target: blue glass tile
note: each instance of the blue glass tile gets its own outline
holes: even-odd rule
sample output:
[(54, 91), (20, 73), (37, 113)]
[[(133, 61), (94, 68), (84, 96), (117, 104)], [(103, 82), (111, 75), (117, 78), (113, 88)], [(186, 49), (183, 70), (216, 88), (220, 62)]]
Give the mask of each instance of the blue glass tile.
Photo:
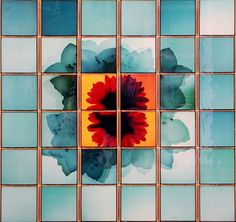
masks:
[(85, 35), (115, 35), (116, 33), (116, 1), (114, 0), (82, 0), (82, 34)]
[(42, 34), (45, 35), (77, 35), (77, 1), (75, 0), (42, 0)]
[(123, 0), (122, 2), (121, 0), (122, 6), (121, 13), (122, 25), (121, 29), (122, 31), (122, 35), (155, 35), (155, 1), (151, 0), (150, 1), (136, 0)]
[(201, 75), (200, 78), (200, 108), (203, 109), (233, 109), (234, 107), (234, 76), (232, 75)]
[(36, 222), (36, 192), (36, 188), (34, 187), (3, 187), (2, 190), (2, 221), (12, 221)]
[(234, 113), (232, 112), (201, 112), (200, 115), (200, 145), (203, 146), (234, 146)]
[(2, 79), (2, 109), (5, 110), (36, 110), (37, 108), (37, 77), (35, 76), (3, 76)]
[(164, 35), (194, 35), (195, 33), (195, 0), (161, 0), (161, 34)]
[(34, 150), (3, 150), (2, 153), (2, 183), (5, 184), (34, 184), (36, 183), (37, 171), (36, 167), (37, 163), (36, 159), (37, 155), (36, 151)]
[(203, 183), (234, 183), (234, 150), (232, 149), (202, 149), (200, 152), (200, 182)]
[(37, 113), (3, 113), (2, 116), (2, 146), (5, 147), (37, 147)]
[(206, 187), (201, 187), (200, 190), (200, 209), (201, 221), (235, 221), (234, 218), (234, 187), (226, 186), (222, 187), (212, 186), (208, 186)]
[(116, 221), (116, 186), (82, 186), (82, 221)]
[(155, 187), (153, 186), (139, 186), (141, 187), (135, 186), (123, 186), (121, 192), (121, 217), (122, 221), (155, 221)]
[(65, 187), (59, 186), (53, 186), (49, 187), (42, 187), (42, 221), (76, 221), (76, 187), (69, 186)]
[(193, 186), (165, 186), (161, 187), (161, 220), (176, 221), (194, 221), (195, 219), (195, 187)]
[(3, 0), (2, 3), (2, 34), (5, 35), (35, 35), (36, 33), (36, 0)]
[(200, 71), (203, 72), (233, 72), (234, 66), (234, 57), (233, 53), (234, 43), (233, 38), (201, 38), (200, 41)]

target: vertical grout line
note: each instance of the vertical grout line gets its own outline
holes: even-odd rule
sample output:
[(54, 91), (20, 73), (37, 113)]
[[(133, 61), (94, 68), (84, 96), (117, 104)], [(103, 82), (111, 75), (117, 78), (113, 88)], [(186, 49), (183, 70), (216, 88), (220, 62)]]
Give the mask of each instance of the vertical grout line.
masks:
[(117, 140), (117, 175), (116, 196), (116, 221), (118, 222), (122, 220), (121, 215), (121, 188), (122, 190), (121, 181), (121, 151), (122, 153), (121, 144), (121, 104), (120, 106), (121, 98), (120, 92), (121, 86), (121, 75), (120, 71), (121, 63), (121, 16), (121, 8), (122, 0), (117, 0), (116, 11), (116, 22), (117, 26), (116, 41), (116, 76), (117, 84), (116, 82), (117, 90)]
[(200, 167), (199, 157), (200, 153), (200, 136), (199, 129), (200, 131), (199, 108), (199, 74), (200, 68), (199, 61), (200, 63), (199, 52), (199, 44), (200, 38), (199, 40), (200, 32), (200, 0), (196, 0), (195, 19), (195, 48), (195, 77), (195, 128), (195, 143), (196, 147), (195, 152), (195, 215), (196, 221), (200, 221), (200, 171), (199, 173)]
[(41, 30), (41, 12), (42, 0), (38, 0), (37, 3), (37, 54), (36, 58), (37, 64), (37, 130), (38, 128), (37, 137), (37, 142), (38, 146), (37, 153), (37, 221), (41, 221), (43, 219), (41, 218), (42, 212), (42, 180), (41, 182), (42, 174), (42, 168), (41, 163), (42, 159), (41, 152), (41, 144), (42, 138), (41, 131), (42, 133), (41, 121), (42, 117), (41, 106), (41, 100), (42, 92), (41, 83), (42, 79), (41, 70), (41, 45), (42, 41)]
[(82, 138), (81, 140), (82, 134), (82, 125), (81, 127), (82, 119), (81, 107), (82, 95), (82, 91), (81, 87), (82, 85), (81, 64), (81, 28), (82, 8), (82, 0), (78, 0), (77, 3), (77, 42), (76, 40), (77, 46), (77, 197), (76, 201), (77, 209), (77, 221), (82, 221), (82, 203), (82, 184), (81, 186), (82, 181), (81, 176), (82, 178), (82, 148), (81, 150), (82, 142)]
[(236, 139), (236, 60), (235, 62), (236, 56), (236, 0), (234, 0), (234, 88), (233, 86), (234, 92), (234, 219), (236, 222), (236, 141), (235, 143)]
[(161, 130), (160, 123), (161, 119), (160, 114), (161, 116), (160, 107), (160, 78), (160, 29), (161, 21), (160, 12), (161, 0), (156, 0), (156, 50), (156, 54), (155, 52), (156, 58), (156, 74), (155, 72), (156, 78), (156, 128), (155, 126), (156, 130), (155, 137), (156, 135), (156, 221), (161, 221), (161, 168), (160, 170), (161, 162), (161, 134), (160, 136)]
[(1, 38), (0, 43), (0, 87), (1, 85), (0, 90), (0, 123), (0, 221), (2, 221), (2, 0), (0, 0), (0, 9), (1, 7), (0, 14), (0, 34)]

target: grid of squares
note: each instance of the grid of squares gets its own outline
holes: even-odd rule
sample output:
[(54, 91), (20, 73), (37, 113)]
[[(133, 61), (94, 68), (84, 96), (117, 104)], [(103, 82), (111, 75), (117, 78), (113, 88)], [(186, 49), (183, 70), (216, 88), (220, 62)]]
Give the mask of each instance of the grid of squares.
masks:
[(2, 15), (1, 32), (1, 198), (1, 221), (235, 221), (235, 216), (235, 88), (235, 25), (234, 21), (236, 4), (233, 0), (29, 0), (1, 0)]

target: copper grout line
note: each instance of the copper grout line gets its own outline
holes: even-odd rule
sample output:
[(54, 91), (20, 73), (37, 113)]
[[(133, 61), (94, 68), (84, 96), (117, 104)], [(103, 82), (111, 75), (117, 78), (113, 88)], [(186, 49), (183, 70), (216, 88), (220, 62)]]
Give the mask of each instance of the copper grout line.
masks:
[(235, 145), (236, 141), (236, 0), (234, 0), (234, 219), (236, 222), (236, 143)]
[[(1, 86), (0, 93), (0, 126), (0, 221), (2, 221), (2, 38), (0, 41), (0, 82)], [(0, 33), (0, 37), (2, 34), (2, 0), (0, 0)]]
[(117, 88), (117, 166), (116, 170), (117, 174), (116, 179), (117, 177), (116, 186), (116, 221), (119, 222), (122, 220), (121, 203), (121, 188), (122, 190), (121, 183), (122, 178), (121, 171), (121, 151), (122, 153), (121, 146), (121, 103), (120, 105), (121, 100), (121, 96), (120, 92), (121, 86), (121, 72), (120, 74), (121, 68), (121, 13), (122, 7), (121, 9), (122, 0), (117, 0), (116, 3), (116, 23), (117, 27), (116, 34), (116, 47), (117, 45), (116, 52), (116, 72), (117, 80), (116, 84)]
[(155, 18), (156, 24), (156, 51), (155, 55), (156, 55), (155, 63), (156, 67), (156, 74), (155, 72), (156, 78), (156, 86), (155, 90), (156, 96), (156, 105), (155, 103), (156, 109), (156, 118), (155, 116), (156, 121), (156, 125), (155, 129), (156, 129), (155, 135), (156, 137), (155, 141), (156, 145), (156, 184), (156, 196), (155, 207), (156, 213), (155, 218), (156, 216), (156, 221), (161, 221), (161, 185), (160, 187), (161, 181), (161, 168), (160, 170), (161, 162), (161, 151), (160, 147), (161, 143), (160, 141), (161, 137), (160, 132), (161, 129), (160, 124), (161, 119), (160, 114), (161, 116), (160, 107), (160, 18), (161, 20), (160, 13), (160, 6), (161, 2), (160, 0), (156, 0), (156, 20)]
[[(35, 38), (38, 36), (36, 35), (1, 35), (0, 38)], [(157, 36), (155, 35), (120, 35), (121, 38), (154, 38)], [(160, 35), (160, 38), (195, 38), (195, 35)], [(199, 33), (199, 37), (202, 38), (234, 38), (234, 35), (200, 35)], [(59, 35), (61, 36), (55, 35), (42, 35), (42, 38), (75, 38), (79, 35)], [(84, 38), (116, 38), (116, 35), (80, 35)]]
[(199, 173), (200, 165), (199, 161), (200, 145), (200, 136), (199, 132), (200, 128), (199, 117), (199, 71), (200, 67), (199, 62), (200, 61), (199, 54), (199, 42), (200, 22), (200, 0), (196, 0), (195, 17), (195, 45), (195, 96), (195, 143), (196, 147), (195, 154), (195, 217), (196, 221), (200, 221), (200, 171)]
[(41, 0), (38, 0), (37, 3), (37, 54), (36, 59), (37, 63), (37, 87), (37, 120), (38, 118), (37, 127), (37, 142), (38, 146), (37, 153), (37, 210), (36, 214), (37, 218), (37, 221), (41, 221), (42, 199), (41, 192), (42, 192), (41, 188), (42, 182), (42, 168), (41, 163), (42, 159), (41, 152), (41, 142), (42, 138), (41, 131), (42, 130), (41, 123), (41, 108), (42, 102), (41, 98), (42, 94), (41, 77), (41, 38), (41, 7), (42, 3)]
[(77, 2), (77, 53), (77, 153), (77, 196), (76, 200), (77, 212), (77, 221), (82, 221), (82, 189), (81, 185), (82, 181), (82, 152), (81, 148), (82, 144), (82, 128), (81, 124), (82, 120), (81, 113), (82, 90), (82, 86), (81, 65), (81, 31), (82, 29), (81, 24), (82, 2), (83, 1), (79, 0)]

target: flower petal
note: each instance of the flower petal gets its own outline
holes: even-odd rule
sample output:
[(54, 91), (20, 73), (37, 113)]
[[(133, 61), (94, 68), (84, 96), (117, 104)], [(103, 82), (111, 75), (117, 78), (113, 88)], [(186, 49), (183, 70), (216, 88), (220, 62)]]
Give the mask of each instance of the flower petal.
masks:
[(155, 156), (154, 150), (150, 149), (143, 150), (139, 149), (138, 149), (134, 151), (132, 157), (132, 161), (133, 165), (137, 167), (141, 167), (145, 169), (151, 169), (152, 166), (154, 161), (154, 154)]
[(174, 72), (187, 73), (191, 73), (192, 71), (192, 70), (186, 67), (181, 65), (177, 65), (177, 66)]
[(160, 66), (161, 72), (173, 72), (176, 68), (177, 64), (177, 60), (176, 56), (175, 56), (173, 51), (169, 48), (165, 48), (167, 49), (162, 49), (160, 53), (161, 67)]
[(47, 68), (44, 72), (48, 72), (59, 73), (74, 72), (72, 71), (74, 70), (69, 67), (66, 67), (64, 63), (58, 62), (56, 63), (55, 63)]
[(61, 55), (61, 62), (65, 64), (66, 66), (70, 66), (72, 67), (76, 66), (76, 45), (75, 45), (71, 43), (67, 45), (64, 49)]
[(171, 169), (173, 164), (173, 152), (170, 150), (166, 149), (162, 149), (161, 152), (161, 167), (165, 169)]
[(167, 146), (184, 142), (188, 141), (190, 138), (189, 130), (188, 129), (184, 123), (180, 120), (179, 119), (165, 118), (161, 118), (161, 135), (162, 145)]

